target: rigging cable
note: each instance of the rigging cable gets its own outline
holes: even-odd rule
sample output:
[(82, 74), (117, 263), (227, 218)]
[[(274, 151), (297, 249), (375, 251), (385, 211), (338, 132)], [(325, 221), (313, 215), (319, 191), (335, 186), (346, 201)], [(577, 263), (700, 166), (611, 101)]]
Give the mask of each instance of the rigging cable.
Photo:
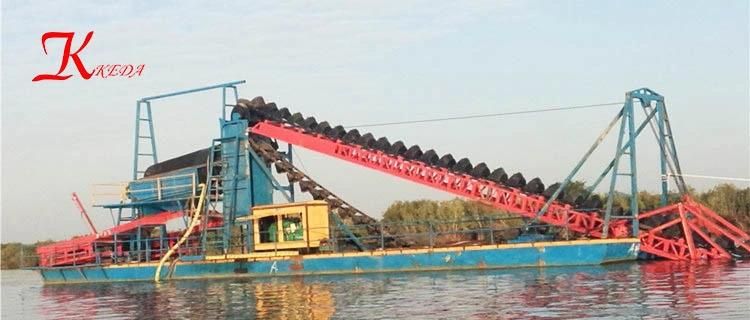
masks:
[(461, 120), (481, 118), (496, 117), (512, 115), (539, 113), (568, 110), (595, 108), (617, 105), (622, 105), (624, 102), (610, 102), (604, 103), (563, 107), (555, 106), (542, 107), (526, 110), (487, 114), (465, 115), (437, 118), (399, 121), (363, 124), (346, 126), (356, 128), (384, 126), (408, 124), (423, 123), (446, 121)]
[(750, 182), (750, 178), (740, 178), (734, 177), (716, 176), (704, 175), (686, 174), (667, 174), (667, 176), (678, 176), (683, 177), (700, 178), (705, 179), (722, 180), (739, 181)]

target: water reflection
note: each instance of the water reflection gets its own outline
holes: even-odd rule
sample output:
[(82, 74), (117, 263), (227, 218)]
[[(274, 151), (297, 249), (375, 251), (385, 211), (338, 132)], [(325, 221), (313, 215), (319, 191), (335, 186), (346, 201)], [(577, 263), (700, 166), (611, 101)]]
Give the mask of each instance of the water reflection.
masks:
[(532, 319), (555, 318), (718, 318), (748, 318), (750, 297), (750, 264), (687, 264), (664, 262), (613, 264), (609, 266), (453, 272), (382, 274), (351, 276), (300, 277), (269, 279), (190, 280), (161, 283), (134, 283), (46, 286), (20, 281), (16, 288), (6, 286), (6, 272), (3, 273), (3, 318), (30, 318), (34, 317), (64, 319), (114, 318), (183, 318), (200, 319), (223, 318), (304, 319), (326, 319), (333, 318), (358, 319), (407, 318), (411, 319), (456, 318), (489, 319), (523, 318)]
[(334, 313), (334, 299), (330, 284), (314, 282), (308, 283), (302, 278), (254, 280), (247, 279), (231, 280), (218, 280), (180, 281), (156, 284), (146, 283), (127, 283), (106, 285), (96, 284), (88, 284), (61, 286), (45, 286), (40, 289), (43, 303), (41, 315), (46, 318), (57, 318), (72, 319), (108, 317), (139, 318), (198, 318), (202, 319), (219, 317), (240, 318), (256, 317), (267, 319), (330, 319)]

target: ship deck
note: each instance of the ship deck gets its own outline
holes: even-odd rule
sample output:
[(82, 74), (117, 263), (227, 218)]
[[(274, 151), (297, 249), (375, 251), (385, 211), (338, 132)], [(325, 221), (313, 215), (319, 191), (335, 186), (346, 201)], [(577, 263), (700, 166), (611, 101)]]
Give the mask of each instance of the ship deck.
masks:
[[(292, 251), (207, 256), (196, 260), (181, 259), (161, 271), (162, 279), (188, 279), (309, 275), (451, 270), (593, 265), (636, 260), (640, 241), (636, 238), (619, 239), (599, 239), (450, 247), (419, 248), (378, 250), (359, 252), (302, 254)], [(45, 268), (38, 268), (46, 284), (61, 283), (113, 282), (130, 281), (153, 281), (157, 266), (156, 262), (72, 266)]]

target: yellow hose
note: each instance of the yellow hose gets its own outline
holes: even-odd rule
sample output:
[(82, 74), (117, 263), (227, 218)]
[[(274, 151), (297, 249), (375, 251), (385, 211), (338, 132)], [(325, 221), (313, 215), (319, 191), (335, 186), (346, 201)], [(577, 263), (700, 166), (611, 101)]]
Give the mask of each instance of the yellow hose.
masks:
[(188, 228), (179, 241), (173, 245), (161, 259), (157, 267), (156, 272), (154, 276), (154, 281), (159, 283), (161, 270), (164, 264), (170, 257), (188, 238), (194, 229), (200, 221), (200, 217), (204, 203), (206, 192), (206, 188), (205, 184), (200, 184), (201, 191), (197, 207), (194, 213)]

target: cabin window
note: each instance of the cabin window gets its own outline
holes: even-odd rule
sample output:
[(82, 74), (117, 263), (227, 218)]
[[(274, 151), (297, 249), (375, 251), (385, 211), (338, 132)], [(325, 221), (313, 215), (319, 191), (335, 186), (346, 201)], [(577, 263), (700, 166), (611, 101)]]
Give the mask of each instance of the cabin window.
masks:
[(302, 213), (294, 213), (292, 214), (287, 214), (282, 216), (282, 224), (284, 237), (284, 241), (303, 241)]
[(260, 218), (258, 222), (260, 242), (263, 243), (268, 243), (277, 242), (277, 216), (271, 216), (267, 217)]

